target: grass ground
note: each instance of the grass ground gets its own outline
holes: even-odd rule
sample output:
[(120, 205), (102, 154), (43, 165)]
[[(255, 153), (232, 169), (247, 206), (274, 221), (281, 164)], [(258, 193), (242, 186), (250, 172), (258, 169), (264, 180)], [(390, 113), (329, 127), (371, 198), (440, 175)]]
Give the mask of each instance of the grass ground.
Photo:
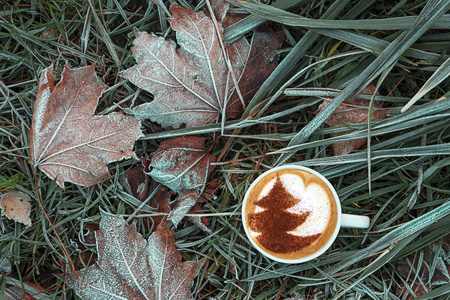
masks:
[[(450, 240), (448, 233), (450, 206), (450, 179), (449, 80), (439, 81), (449, 75), (450, 19), (448, 1), (367, 1), (279, 0), (273, 4), (311, 20), (302, 19), (264, 5), (239, 1), (237, 12), (250, 11), (257, 14), (224, 31), (226, 40), (231, 41), (264, 21), (266, 17), (273, 28), (283, 30), (286, 36), (280, 53), (282, 61), (251, 101), (240, 123), (225, 122), (225, 134), (220, 134), (221, 124), (192, 128), (188, 130), (163, 130), (156, 124), (144, 123), (145, 137), (136, 143), (137, 157), (149, 157), (164, 138), (190, 134), (202, 135), (213, 155), (221, 157), (209, 179), (218, 181), (218, 187), (201, 208), (210, 221), (212, 232), (207, 233), (184, 221), (175, 231), (176, 245), (186, 260), (208, 259), (193, 283), (192, 296), (196, 299), (314, 299), (406, 299), (421, 295), (421, 299), (449, 299)], [(124, 100), (121, 106), (128, 107), (133, 98), (150, 101), (151, 97), (116, 75), (135, 63), (131, 51), (134, 34), (133, 28), (162, 35), (171, 31), (163, 8), (170, 4), (162, 1), (124, 0), (92, 1), (92, 10), (88, 1), (39, 1), (5, 0), (0, 5), (0, 191), (20, 190), (36, 199), (35, 175), (44, 208), (72, 259), (79, 257), (75, 245), (85, 223), (99, 223), (99, 208), (118, 214), (131, 215), (138, 207), (125, 183), (125, 172), (136, 162), (129, 160), (109, 165), (114, 177), (90, 189), (71, 185), (62, 190), (40, 171), (36, 172), (29, 164), (29, 134), (40, 71), (54, 62), (58, 75), (65, 64), (75, 67), (96, 63), (97, 74), (109, 87), (99, 102), (98, 113)], [(254, 177), (273, 166), (288, 162), (309, 166), (324, 174), (334, 185), (340, 196), (343, 212), (370, 216), (371, 224), (368, 230), (342, 229), (330, 251), (311, 263), (285, 265), (268, 260), (252, 249), (243, 231), (240, 214), (242, 196)], [(49, 296), (35, 295), (36, 299), (77, 299), (77, 295), (56, 275), (66, 271), (67, 263), (62, 248), (37, 202), (33, 202), (31, 217), (33, 225), (28, 227), (0, 216), (0, 296), (15, 285), (30, 294), (43, 289)], [(370, 83), (375, 85), (381, 95), (376, 97), (389, 112), (386, 120), (349, 126), (355, 131), (332, 139), (330, 133), (349, 130), (348, 126), (330, 128), (322, 122), (342, 100)], [(333, 156), (331, 143), (369, 136), (371, 144), (341, 157)], [(338, 89), (334, 103), (317, 115), (313, 114), (324, 97), (333, 93), (326, 89)], [(140, 233), (147, 239), (151, 232), (143, 217), (134, 220)], [(427, 93), (405, 112), (399, 111), (424, 87)], [(193, 9), (205, 3), (182, 0), (179, 4)], [(307, 87), (323, 88), (312, 92)], [(96, 249), (91, 244), (86, 251)], [(253, 115), (253, 123), (246, 118)]]

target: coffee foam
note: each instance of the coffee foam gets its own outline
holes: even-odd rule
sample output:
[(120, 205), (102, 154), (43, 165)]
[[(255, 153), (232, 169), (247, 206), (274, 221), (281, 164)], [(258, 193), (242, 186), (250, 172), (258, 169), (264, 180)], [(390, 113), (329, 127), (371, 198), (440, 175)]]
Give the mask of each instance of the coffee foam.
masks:
[(304, 223), (289, 233), (300, 236), (303, 235), (311, 235), (321, 233), (327, 228), (329, 217), (330, 219), (331, 209), (327, 193), (321, 186), (315, 183), (311, 183), (305, 189), (300, 197), (302, 200), (293, 207), (286, 210), (290, 212), (297, 213), (306, 211), (311, 213)]

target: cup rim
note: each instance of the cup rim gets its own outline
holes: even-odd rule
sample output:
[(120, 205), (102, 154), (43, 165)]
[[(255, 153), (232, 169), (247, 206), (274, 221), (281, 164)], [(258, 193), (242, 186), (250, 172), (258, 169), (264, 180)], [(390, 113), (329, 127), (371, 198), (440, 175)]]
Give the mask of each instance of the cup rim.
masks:
[[(275, 167), (268, 170), (259, 175), (252, 183), (247, 190), (242, 203), (241, 212), (244, 230), (251, 244), (263, 255), (275, 261), (290, 264), (296, 264), (310, 261), (323, 254), (330, 247), (337, 237), (341, 224), (341, 219), (342, 211), (339, 197), (335, 189), (327, 179), (320, 173), (310, 168), (297, 165), (289, 164), (286, 165)], [(268, 253), (263, 249), (254, 241), (249, 232), (246, 225), (246, 221), (245, 208), (250, 191), (254, 188), (257, 183), (268, 174), (285, 169), (295, 169), (308, 172), (320, 178), (331, 190), (336, 204), (337, 212), (337, 219), (336, 226), (332, 235), (326, 244), (314, 253), (307, 256), (295, 259), (290, 259), (280, 258)]]

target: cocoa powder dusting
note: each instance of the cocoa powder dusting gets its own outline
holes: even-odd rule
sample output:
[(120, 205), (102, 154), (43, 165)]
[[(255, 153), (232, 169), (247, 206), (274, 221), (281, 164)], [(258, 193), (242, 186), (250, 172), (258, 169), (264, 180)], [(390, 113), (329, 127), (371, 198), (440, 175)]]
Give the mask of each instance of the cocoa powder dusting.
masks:
[(256, 205), (266, 210), (257, 213), (249, 214), (248, 219), (248, 223), (251, 230), (260, 234), (256, 238), (260, 244), (270, 251), (285, 254), (298, 251), (310, 245), (322, 235), (318, 234), (307, 236), (301, 236), (293, 235), (287, 232), (294, 230), (306, 221), (310, 213), (309, 212), (297, 213), (293, 213), (286, 210), (296, 205), (302, 199), (297, 199), (288, 192), (283, 185), (278, 176), (274, 185), (271, 191), (265, 196), (256, 202)]

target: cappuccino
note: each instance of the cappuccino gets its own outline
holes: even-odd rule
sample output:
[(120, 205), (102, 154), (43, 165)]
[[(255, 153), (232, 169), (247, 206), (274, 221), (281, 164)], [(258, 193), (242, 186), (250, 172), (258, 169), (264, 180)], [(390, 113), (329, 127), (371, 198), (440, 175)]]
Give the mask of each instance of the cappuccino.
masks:
[(283, 259), (299, 259), (313, 254), (323, 248), (332, 237), (338, 225), (338, 209), (333, 191), (321, 178), (307, 171), (296, 169), (282, 169), (268, 174), (261, 178), (251, 189), (247, 194), (247, 198), (244, 209), (244, 217), (246, 229), (249, 235), (262, 250), (276, 257)]

